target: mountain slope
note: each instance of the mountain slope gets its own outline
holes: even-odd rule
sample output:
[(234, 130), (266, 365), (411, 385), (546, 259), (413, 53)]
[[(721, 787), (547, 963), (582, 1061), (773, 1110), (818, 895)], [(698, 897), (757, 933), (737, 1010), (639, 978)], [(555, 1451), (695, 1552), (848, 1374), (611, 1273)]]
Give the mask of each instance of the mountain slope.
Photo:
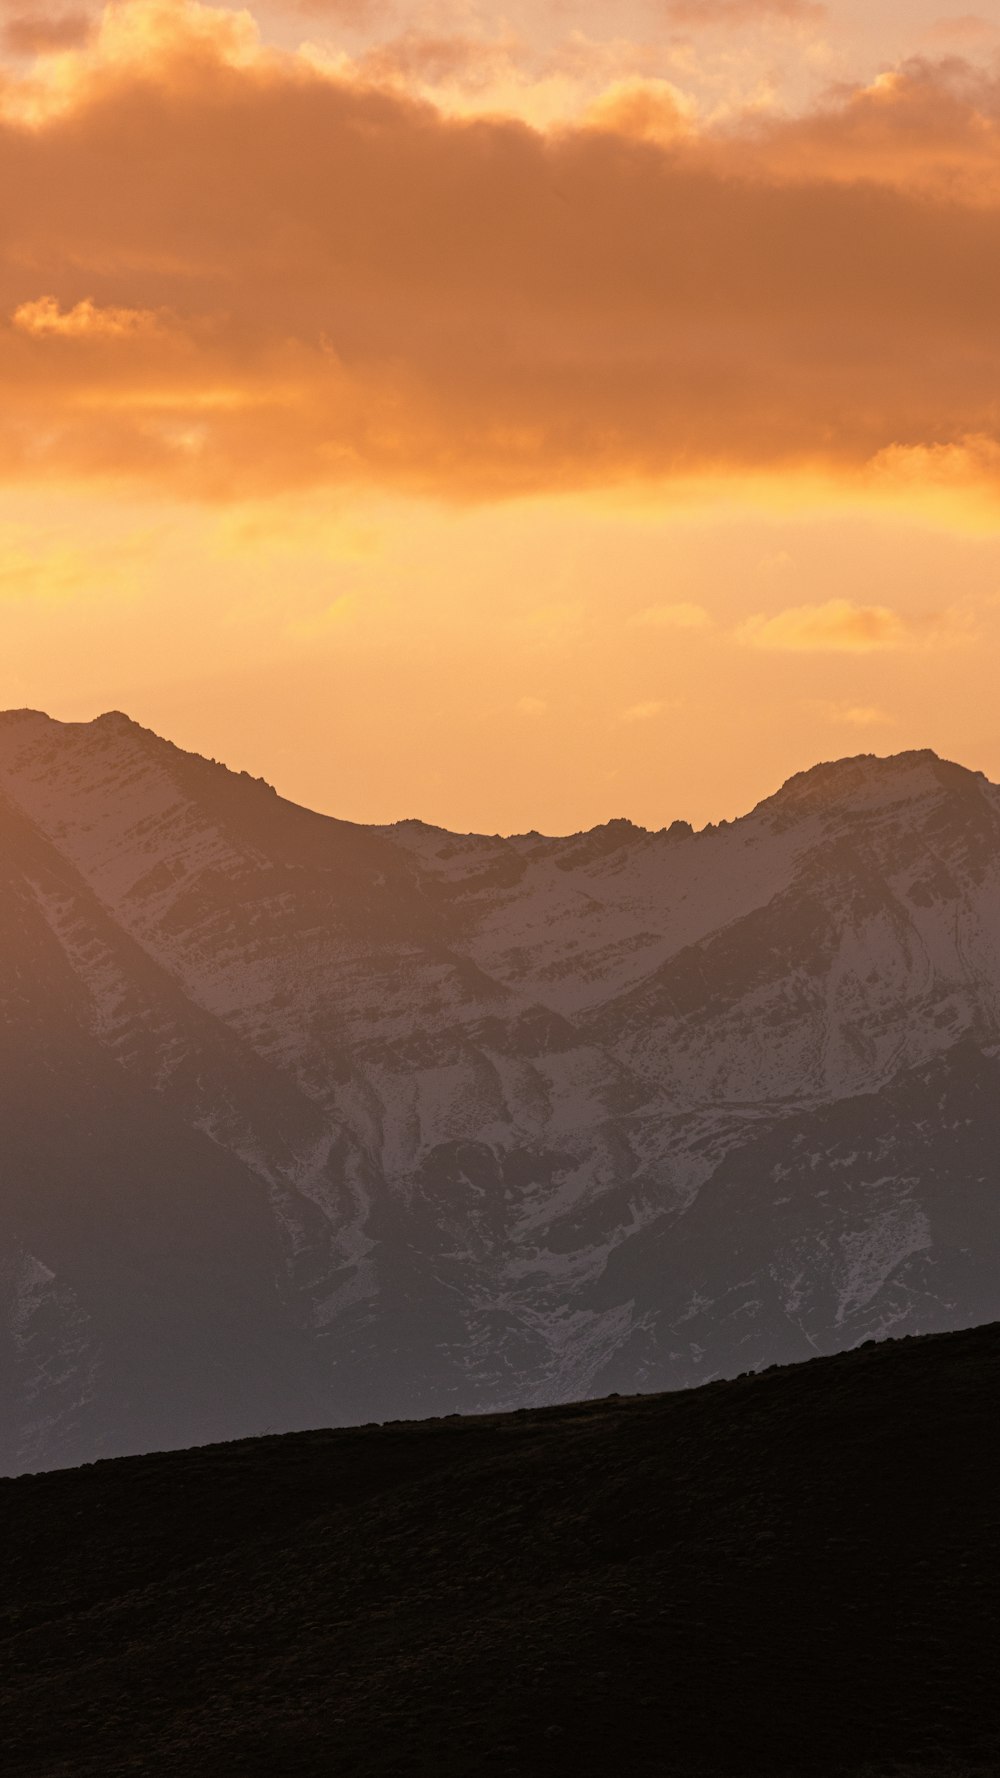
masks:
[(897, 1332), (955, 1327), (1000, 1314), (996, 1107), (1000, 1048), (1000, 790), (927, 752), (841, 761), (801, 774), (742, 820), (695, 834), (682, 822), (652, 834), (621, 821), (569, 838), (454, 836), (413, 821), (370, 830), (295, 808), (261, 782), (181, 751), (117, 713), (78, 726), (16, 711), (0, 717), (0, 981), (4, 1144), (0, 1155), (3, 1465), (13, 1470), (240, 1432), (567, 1399), (603, 1389), (674, 1386)]
[(5, 1768), (12, 1778), (86, 1778), (90, 1774), (388, 1774), (628, 1774), (712, 1778), (990, 1778), (1000, 1763), (999, 1695), (1000, 1499), (993, 1433), (1000, 1374), (1000, 1327), (867, 1347), (854, 1353), (669, 1396), (609, 1400), (526, 1413), (307, 1434), (116, 1462), (0, 1483), (6, 1537), (0, 1576)]

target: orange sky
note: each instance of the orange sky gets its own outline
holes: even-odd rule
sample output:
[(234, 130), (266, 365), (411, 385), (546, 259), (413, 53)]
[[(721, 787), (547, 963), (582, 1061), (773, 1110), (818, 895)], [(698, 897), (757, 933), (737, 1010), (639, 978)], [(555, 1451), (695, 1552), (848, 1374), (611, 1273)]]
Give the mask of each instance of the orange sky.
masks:
[(264, 774), (295, 798), (362, 820), (417, 814), (457, 827), (567, 829), (624, 813), (649, 825), (734, 814), (795, 769), (839, 753), (930, 745), (1000, 776), (993, 678), (1000, 605), (1000, 35), (986, 19), (919, 6), (823, 7), (793, 0), (514, 6), (292, 3), (251, 13), (172, 0), (125, 0), (103, 9), (25, 4), (1, 10), (0, 199), (0, 706), (29, 703), (75, 719), (117, 706), (182, 743)]

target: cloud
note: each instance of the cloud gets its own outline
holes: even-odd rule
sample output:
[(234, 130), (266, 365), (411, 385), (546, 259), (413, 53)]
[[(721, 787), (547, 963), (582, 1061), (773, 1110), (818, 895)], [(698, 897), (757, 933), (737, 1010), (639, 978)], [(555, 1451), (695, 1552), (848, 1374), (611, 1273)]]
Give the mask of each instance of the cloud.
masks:
[(0, 522), (0, 608), (18, 602), (63, 603), (81, 593), (91, 594), (96, 583), (105, 593), (119, 587), (134, 587), (136, 574), (144, 562), (150, 539), (148, 532), (135, 532), (98, 549), (81, 546), (78, 541), (53, 537), (50, 529)]
[(37, 56), (60, 52), (83, 45), (89, 37), (92, 27), (92, 19), (89, 13), (77, 10), (49, 14), (26, 10), (12, 14), (0, 27), (0, 42), (5, 50), (19, 56)]
[(907, 625), (898, 614), (883, 606), (858, 606), (845, 599), (834, 599), (818, 605), (803, 605), (785, 610), (771, 617), (758, 614), (747, 619), (736, 631), (738, 641), (754, 648), (785, 652), (837, 652), (864, 653), (902, 646), (908, 639)]
[(338, 632), (355, 613), (357, 604), (356, 597), (351, 593), (344, 593), (335, 598), (313, 614), (286, 620), (283, 633), (292, 638), (301, 641), (318, 641)]
[(383, 543), (379, 528), (369, 520), (358, 516), (348, 503), (340, 510), (336, 502), (328, 498), (319, 503), (307, 496), (303, 502), (293, 498), (225, 508), (216, 521), (210, 548), (215, 556), (250, 562), (277, 561), (292, 555), (300, 561), (311, 559), (325, 563), (371, 563), (379, 554)]
[(71, 596), (86, 584), (90, 565), (82, 552), (68, 545), (43, 550), (12, 547), (0, 534), (0, 607), (16, 600), (29, 600), (33, 603), (43, 600), (61, 600)]
[(893, 726), (897, 719), (879, 705), (850, 704), (843, 701), (819, 700), (803, 700), (802, 709), (828, 722), (853, 728), (863, 729)]
[(894, 444), (877, 453), (870, 463), (871, 476), (885, 488), (905, 494), (920, 489), (948, 490), (965, 486), (971, 480), (994, 482), (1000, 479), (1000, 440), (981, 432), (947, 444)]
[(668, 707), (663, 700), (647, 700), (625, 708), (620, 713), (619, 720), (624, 723), (633, 723), (651, 720), (660, 714)]
[(0, 478), (95, 478), (215, 501), (362, 483), (467, 501), (616, 486), (641, 480), (764, 477), (786, 489), (799, 473), (913, 502), (926, 479), (1000, 489), (997, 215), (1000, 204), (1000, 87), (955, 64), (909, 64), (887, 83), (843, 93), (806, 118), (700, 126), (659, 82), (612, 93), (600, 117), (543, 131), (506, 117), (452, 117), (364, 69), (260, 47), (249, 16), (181, 0), (120, 0), (89, 44), (0, 84), (0, 181), (6, 208), (0, 256)]
[(818, 0), (666, 0), (666, 16), (676, 23), (696, 26), (705, 25), (742, 26), (769, 20), (814, 22), (826, 16), (827, 7)]
[(891, 725), (895, 719), (880, 707), (874, 706), (849, 706), (834, 712), (834, 719), (849, 726), (865, 728)]
[(1000, 79), (954, 55), (938, 62), (914, 56), (865, 85), (842, 87), (824, 107), (798, 118), (784, 119), (764, 115), (741, 125), (746, 173), (797, 185), (813, 181), (850, 187), (858, 197), (893, 190), (917, 200), (921, 193), (948, 207), (956, 204), (994, 206), (1000, 201)]
[(676, 86), (662, 79), (634, 79), (615, 83), (590, 106), (584, 115), (584, 123), (590, 127), (624, 135), (634, 140), (669, 145), (689, 133), (692, 127), (694, 108)]
[(974, 640), (977, 633), (977, 611), (971, 601), (962, 601), (940, 610), (906, 618), (885, 605), (858, 605), (846, 599), (836, 598), (821, 604), (806, 604), (781, 611), (770, 617), (758, 612), (739, 625), (732, 635), (742, 645), (775, 652), (861, 654), (894, 649), (937, 649), (963, 646)]
[(514, 38), (487, 39), (463, 34), (431, 34), (411, 29), (366, 51), (357, 64), (360, 74), (376, 82), (399, 81), (432, 86), (453, 85), (467, 91), (481, 91), (509, 72), (512, 54), (519, 46)]
[(61, 311), (57, 299), (49, 295), (35, 300), (23, 303), (15, 310), (11, 318), (13, 326), (34, 337), (60, 337), (66, 339), (83, 339), (99, 337), (119, 338), (157, 331), (160, 323), (151, 311), (116, 308), (98, 309), (89, 297), (65, 312)]
[(396, 14), (397, 8), (392, 0), (284, 0), (286, 7), (310, 17), (328, 18), (339, 26), (361, 30), (367, 30), (380, 25)]
[(515, 708), (519, 714), (531, 717), (536, 717), (547, 713), (549, 707), (547, 702), (532, 696), (522, 696), (516, 703)]
[(708, 612), (701, 605), (685, 602), (651, 605), (636, 613), (630, 621), (636, 625), (654, 628), (691, 630), (709, 627), (712, 621)]
[(958, 15), (946, 15), (932, 22), (924, 34), (927, 41), (940, 43), (974, 45), (980, 43), (997, 35), (997, 25), (981, 15), (966, 13)]

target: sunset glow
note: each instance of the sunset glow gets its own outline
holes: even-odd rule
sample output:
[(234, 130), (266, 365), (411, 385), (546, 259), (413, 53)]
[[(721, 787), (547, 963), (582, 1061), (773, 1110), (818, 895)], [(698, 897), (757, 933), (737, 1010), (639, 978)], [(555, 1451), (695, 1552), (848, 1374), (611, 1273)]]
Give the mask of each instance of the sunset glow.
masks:
[(121, 0), (102, 9), (18, 0), (1, 12), (0, 175), (6, 217), (0, 259), (0, 707), (29, 704), (72, 719), (117, 706), (181, 743), (264, 774), (294, 799), (361, 821), (416, 815), (458, 828), (567, 830), (623, 814), (651, 826), (734, 815), (813, 759), (927, 746), (1000, 776), (992, 661), (1000, 634), (1000, 247), (1000, 31), (988, 18), (878, 0), (863, 17), (841, 0), (720, 0), (491, 6), (304, 0), (240, 10), (182, 0)]

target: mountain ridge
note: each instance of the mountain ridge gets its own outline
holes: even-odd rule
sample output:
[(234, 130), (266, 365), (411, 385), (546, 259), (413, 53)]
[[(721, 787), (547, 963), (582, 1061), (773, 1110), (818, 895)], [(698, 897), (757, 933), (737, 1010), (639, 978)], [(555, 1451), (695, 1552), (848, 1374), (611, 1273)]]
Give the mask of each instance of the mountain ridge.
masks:
[(801, 797), (804, 790), (810, 802), (837, 781), (888, 781), (921, 765), (942, 781), (975, 780), (995, 791), (1000, 790), (983, 771), (945, 758), (931, 748), (915, 748), (884, 755), (868, 752), (819, 761), (792, 774), (741, 814), (708, 822), (698, 829), (681, 817), (674, 817), (659, 828), (648, 828), (625, 815), (611, 816), (593, 826), (552, 835), (533, 829), (501, 834), (478, 830), (449, 829), (418, 816), (403, 817), (387, 822), (358, 822), (312, 809), (278, 792), (271, 782), (190, 749), (183, 748), (123, 711), (110, 709), (90, 719), (66, 722), (32, 706), (0, 710), (0, 732), (20, 726), (26, 731), (39, 725), (69, 734), (93, 731), (141, 737), (182, 758), (263, 787), (284, 802), (315, 817), (384, 833), (409, 827), (466, 839), (522, 841), (539, 840), (554, 842), (583, 838), (610, 830), (655, 837), (683, 827), (693, 836), (731, 827), (755, 815)]

